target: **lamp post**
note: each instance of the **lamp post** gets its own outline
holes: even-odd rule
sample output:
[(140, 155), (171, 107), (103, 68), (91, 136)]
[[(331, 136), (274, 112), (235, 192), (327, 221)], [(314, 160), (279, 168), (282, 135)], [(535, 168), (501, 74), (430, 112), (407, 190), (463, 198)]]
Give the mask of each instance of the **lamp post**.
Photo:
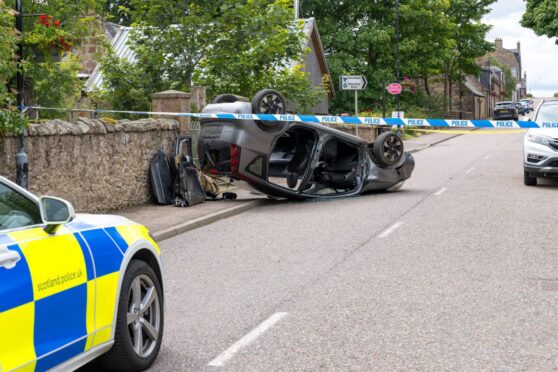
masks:
[[(401, 82), (400, 81), (400, 0), (395, 0), (396, 10), (396, 75), (397, 83)], [(400, 94), (396, 95), (397, 118), (400, 118)], [(401, 126), (399, 123), (397, 126), (397, 133), (400, 134), (401, 132)]]
[[(16, 97), (18, 109), (20, 111), (20, 115), (24, 116), (24, 82), (23, 69), (21, 65), (23, 57), (23, 46), (21, 38), (23, 31), (23, 9), (22, 0), (16, 0), (15, 4), (16, 16), (16, 28), (19, 33), (20, 37), (18, 45), (18, 56), (17, 58), (18, 62), (16, 79), (17, 87), (17, 97)], [(16, 155), (16, 183), (20, 186), (26, 189), (28, 188), (28, 158), (25, 152), (25, 137), (23, 131), (19, 137), (19, 147), (18, 152)]]

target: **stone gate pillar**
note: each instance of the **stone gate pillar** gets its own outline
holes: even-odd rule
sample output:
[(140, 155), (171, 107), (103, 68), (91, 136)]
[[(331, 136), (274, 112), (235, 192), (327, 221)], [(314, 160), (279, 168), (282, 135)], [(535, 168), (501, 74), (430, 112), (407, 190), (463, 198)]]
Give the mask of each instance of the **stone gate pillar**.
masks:
[[(152, 111), (157, 112), (168, 112), (185, 113), (190, 112), (191, 104), (191, 95), (192, 94), (173, 90), (166, 91), (155, 93), (151, 95), (152, 101)], [(154, 118), (170, 118), (178, 121), (180, 125), (180, 132), (182, 133), (191, 131), (191, 120), (189, 117), (175, 116), (163, 116), (153, 115)]]

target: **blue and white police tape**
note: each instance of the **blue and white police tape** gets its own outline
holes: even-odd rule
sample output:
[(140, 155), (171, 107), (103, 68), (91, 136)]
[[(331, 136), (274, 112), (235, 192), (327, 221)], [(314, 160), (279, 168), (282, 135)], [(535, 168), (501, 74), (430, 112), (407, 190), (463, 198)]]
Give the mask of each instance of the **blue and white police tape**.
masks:
[(470, 128), (490, 128), (517, 129), (546, 128), (558, 129), (558, 122), (549, 122), (545, 121), (539, 122), (530, 121), (474, 120), (436, 119), (413, 119), (391, 118), (382, 118), (347, 116), (298, 115), (290, 114), (279, 115), (271, 114), (244, 114), (222, 113), (191, 113), (169, 112), (131, 111), (93, 109), (80, 109), (72, 110), (52, 108), (46, 108), (38, 106), (30, 106), (23, 109), (70, 111), (87, 112), (100, 114), (107, 113), (138, 115), (185, 117), (204, 119), (245, 120), (259, 120), (269, 122), (298, 122), (328, 124), (337, 124), (383, 126), (391, 126), (398, 125), (406, 127)]

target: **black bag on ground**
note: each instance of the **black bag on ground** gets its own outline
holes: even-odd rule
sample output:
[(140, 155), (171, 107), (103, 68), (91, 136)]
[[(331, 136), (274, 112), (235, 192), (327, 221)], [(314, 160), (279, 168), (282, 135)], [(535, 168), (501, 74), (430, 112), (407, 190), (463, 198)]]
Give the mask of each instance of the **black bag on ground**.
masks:
[(171, 170), (171, 165), (168, 156), (164, 153), (164, 149), (161, 147), (153, 159), (151, 163), (150, 175), (153, 192), (156, 202), (161, 205), (168, 205), (174, 202), (174, 177)]

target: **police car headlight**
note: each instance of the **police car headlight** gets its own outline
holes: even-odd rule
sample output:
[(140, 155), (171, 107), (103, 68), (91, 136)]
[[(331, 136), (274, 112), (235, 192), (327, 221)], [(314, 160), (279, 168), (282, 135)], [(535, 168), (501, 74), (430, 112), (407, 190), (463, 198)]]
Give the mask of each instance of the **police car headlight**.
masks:
[(528, 141), (544, 145), (548, 146), (550, 143), (551, 138), (545, 136), (537, 135), (533, 133), (528, 133), (527, 135), (527, 139)]

